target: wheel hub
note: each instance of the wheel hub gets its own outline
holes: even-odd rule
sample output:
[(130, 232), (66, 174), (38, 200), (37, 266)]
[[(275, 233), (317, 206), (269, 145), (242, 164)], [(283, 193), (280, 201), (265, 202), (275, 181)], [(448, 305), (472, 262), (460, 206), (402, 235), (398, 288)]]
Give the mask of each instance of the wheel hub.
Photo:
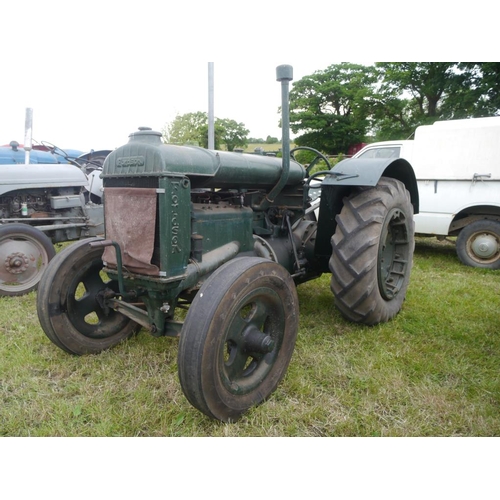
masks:
[(498, 242), (494, 235), (486, 233), (484, 233), (477, 236), (471, 244), (471, 248), (475, 255), (480, 258), (488, 259), (494, 256), (499, 250)]
[(19, 252), (15, 252), (7, 256), (5, 260), (5, 267), (7, 271), (13, 274), (20, 274), (24, 272), (28, 269), (29, 265), (29, 261), (28, 257), (24, 254)]
[(271, 336), (266, 334), (262, 332), (257, 328), (251, 324), (245, 331), (243, 335), (244, 343), (244, 348), (243, 348), (245, 352), (255, 352), (263, 354), (269, 353), (274, 349), (275, 343)]

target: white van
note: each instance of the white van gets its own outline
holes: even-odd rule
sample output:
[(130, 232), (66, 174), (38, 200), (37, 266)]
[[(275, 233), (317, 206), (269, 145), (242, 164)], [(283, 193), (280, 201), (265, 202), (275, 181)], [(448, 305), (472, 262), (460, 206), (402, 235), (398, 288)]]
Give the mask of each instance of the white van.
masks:
[(500, 269), (500, 117), (492, 117), (436, 122), (432, 125), (417, 127), (414, 140), (388, 141), (369, 144), (356, 154), (354, 158), (381, 158), (402, 157), (409, 161), (415, 172), (418, 183), (420, 207), (420, 213), (415, 216), (415, 230), (417, 234), (441, 238), (456, 236), (456, 251), (461, 262), (470, 266), (494, 269)]

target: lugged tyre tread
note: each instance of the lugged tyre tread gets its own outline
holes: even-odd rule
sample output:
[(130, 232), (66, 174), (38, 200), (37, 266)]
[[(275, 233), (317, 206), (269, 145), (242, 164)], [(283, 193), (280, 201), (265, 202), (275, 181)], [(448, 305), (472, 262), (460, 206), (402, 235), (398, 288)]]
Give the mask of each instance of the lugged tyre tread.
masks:
[[(346, 199), (341, 213), (336, 216), (337, 228), (332, 238), (332, 255), (329, 261), (329, 267), (332, 274), (331, 289), (335, 297), (336, 305), (343, 315), (351, 321), (368, 324), (375, 324), (389, 320), (398, 312), (406, 291), (409, 278), (397, 298), (386, 302), (380, 295), (377, 278), (378, 250), (381, 230), (387, 213), (396, 205), (400, 205), (405, 213), (410, 228), (412, 243), (411, 258), (413, 254), (414, 241), (413, 226), (413, 211), (409, 194), (403, 183), (394, 179), (382, 177), (377, 186), (373, 188), (362, 188)], [(407, 272), (409, 274), (412, 262), (409, 262)], [(400, 305), (395, 308), (393, 302)]]

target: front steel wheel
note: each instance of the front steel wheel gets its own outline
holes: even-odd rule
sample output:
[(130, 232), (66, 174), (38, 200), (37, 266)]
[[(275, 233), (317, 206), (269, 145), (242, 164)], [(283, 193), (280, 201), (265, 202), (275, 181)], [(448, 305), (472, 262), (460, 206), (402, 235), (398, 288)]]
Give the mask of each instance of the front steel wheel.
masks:
[(72, 244), (59, 253), (52, 261), (40, 281), (37, 298), (37, 312), (42, 328), (49, 339), (57, 346), (69, 353), (80, 355), (97, 353), (110, 348), (131, 336), (140, 326), (123, 315), (112, 310), (104, 309), (99, 300), (99, 293), (106, 289), (117, 290), (116, 282), (110, 280), (102, 270), (103, 266), (102, 259), (103, 248), (90, 248), (89, 243), (99, 238), (89, 238)]
[(500, 222), (486, 219), (473, 222), (462, 229), (457, 238), (456, 245), (457, 255), (462, 263), (469, 266), (491, 269), (500, 269)]
[(28, 293), (36, 289), (42, 276), (50, 261), (56, 254), (53, 244), (45, 233), (27, 224), (9, 223), (0, 226), (0, 296), (20, 296)]
[(276, 388), (284, 376), (293, 353), (298, 329), (298, 299), (294, 282), (287, 271), (280, 265), (265, 259), (257, 258), (239, 258), (230, 261), (221, 267), (203, 284), (191, 305), (181, 332), (178, 357), (179, 380), (184, 393), (192, 405), (210, 417), (228, 422), (235, 421), (248, 409), (263, 402)]
[(345, 200), (341, 213), (337, 217), (337, 228), (332, 240), (332, 255), (328, 265), (332, 274), (331, 285), (337, 307), (346, 318), (352, 321), (372, 325), (387, 321), (394, 317), (401, 309), (409, 282), (413, 259), (414, 244), (414, 233), (413, 210), (409, 194), (403, 183), (395, 179), (382, 177), (376, 187), (360, 189)]

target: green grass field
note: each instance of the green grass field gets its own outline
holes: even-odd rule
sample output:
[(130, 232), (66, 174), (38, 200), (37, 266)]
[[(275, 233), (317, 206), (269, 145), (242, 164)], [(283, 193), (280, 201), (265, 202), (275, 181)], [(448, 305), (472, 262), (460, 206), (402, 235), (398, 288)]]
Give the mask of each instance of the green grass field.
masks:
[(403, 309), (393, 321), (373, 327), (350, 324), (342, 318), (334, 306), (327, 275), (298, 287), (300, 303), (300, 329), (295, 351), (285, 379), (267, 402), (250, 410), (238, 423), (226, 424), (211, 420), (190, 406), (182, 393), (177, 376), (177, 339), (153, 338), (143, 330), (139, 335), (111, 350), (98, 355), (79, 357), (68, 355), (50, 342), (39, 326), (35, 305), (36, 295), (0, 298), (0, 436), (398, 436), (500, 436), (500, 272), (465, 267), (459, 263), (451, 243), (418, 238), (410, 286)]

